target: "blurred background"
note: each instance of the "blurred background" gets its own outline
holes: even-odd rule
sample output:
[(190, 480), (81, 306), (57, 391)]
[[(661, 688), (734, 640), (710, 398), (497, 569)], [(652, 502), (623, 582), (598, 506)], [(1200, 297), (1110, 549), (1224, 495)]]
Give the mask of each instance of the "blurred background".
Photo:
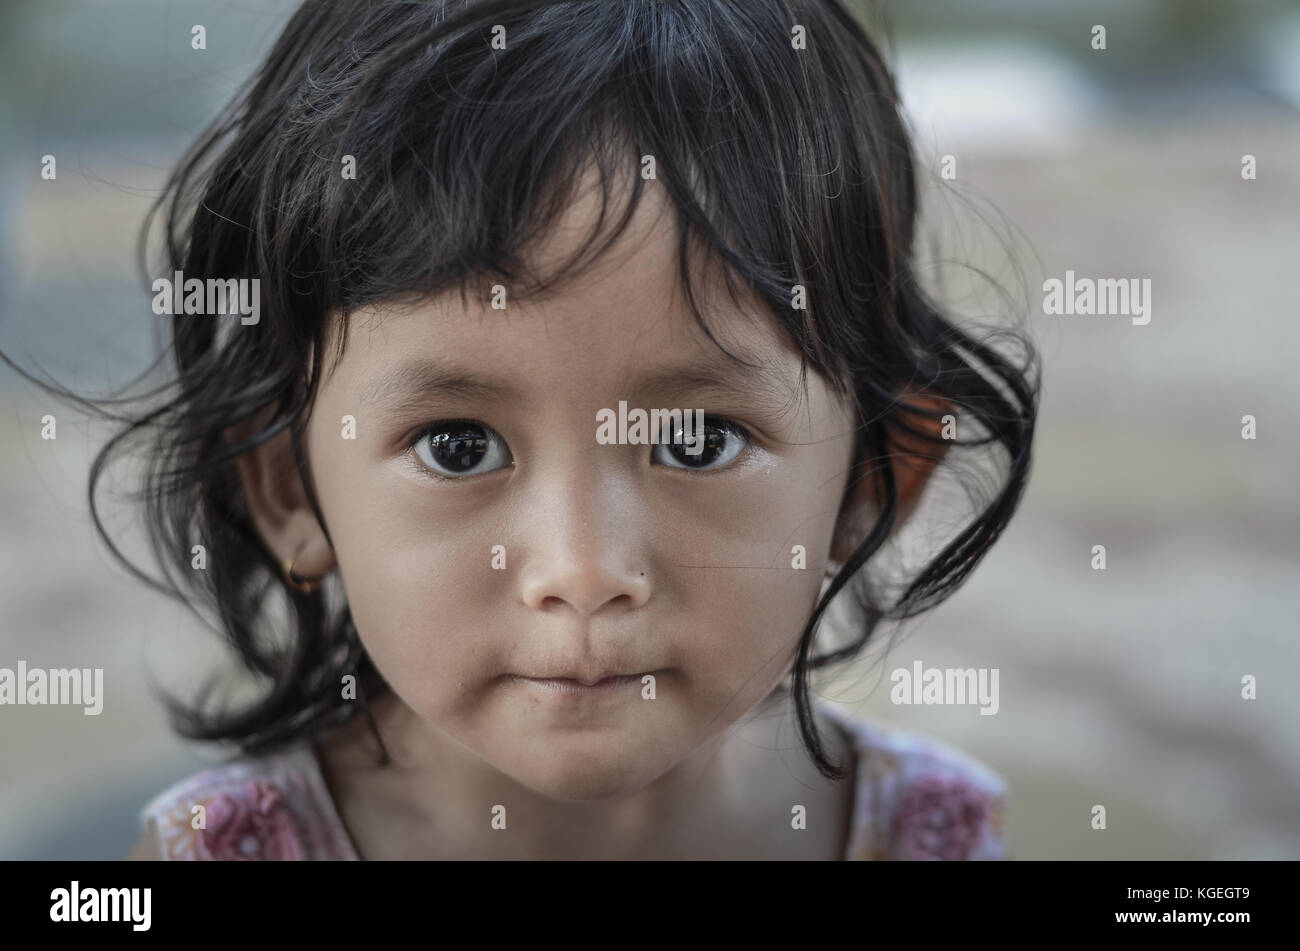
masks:
[[(1018, 313), (1043, 355), (1045, 388), (1032, 477), (1020, 513), (963, 589), (937, 611), (911, 622), (886, 658), (876, 653), (828, 694), (872, 717), (932, 735), (985, 760), (1010, 782), (1010, 848), (1015, 858), (1300, 858), (1300, 597), (1298, 590), (1300, 393), (1293, 364), (1300, 352), (1300, 10), (1284, 0), (977, 0), (909, 0), (866, 9), (891, 28), (888, 40), (927, 177), (920, 266), (956, 310), (987, 327)], [(0, 15), (0, 348), (24, 366), (94, 395), (125, 384), (153, 358), (157, 323), (135, 260), (136, 230), (170, 166), (258, 62), (295, 5), (277, 0), (4, 0)], [(180, 691), (224, 660), (216, 639), (187, 612), (131, 579), (93, 536), (84, 493), (90, 459), (106, 433), (0, 366), (0, 667), (104, 667), (106, 701), (97, 718), (76, 707), (0, 706), (0, 858), (119, 858), (137, 839), (137, 810), (156, 792), (213, 757), (172, 737), (149, 690), (150, 678)], [(1078, 276), (1151, 279), (1152, 322), (1042, 314), (1042, 281), (1072, 269)], [(924, 666), (999, 668), (1001, 708), (891, 705), (889, 670)], [(127, 532), (139, 520), (124, 503), (109, 504), (109, 524)], [(190, 49), (190, 27), (207, 27), (207, 51)], [(1243, 675), (1258, 677), (1258, 700), (1240, 699)], [(40, 179), (42, 155), (57, 156), (57, 180)], [(57, 416), (57, 440), (41, 440), (41, 416)], [(1107, 830), (1090, 828), (1093, 805), (1107, 806)], [(1107, 571), (1090, 568), (1095, 544), (1107, 546)], [(1243, 415), (1257, 418), (1258, 439), (1241, 439)], [(1242, 156), (1256, 156), (1257, 179), (1242, 180)], [(943, 155), (954, 156), (956, 179), (939, 180)], [(1096, 24), (1106, 26), (1106, 50), (1091, 48)]]

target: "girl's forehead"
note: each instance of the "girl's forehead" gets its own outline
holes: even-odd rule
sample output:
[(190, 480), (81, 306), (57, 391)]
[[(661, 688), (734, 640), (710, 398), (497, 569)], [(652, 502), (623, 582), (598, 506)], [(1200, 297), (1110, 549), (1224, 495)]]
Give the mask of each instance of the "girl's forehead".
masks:
[(782, 347), (774, 321), (720, 306), (705, 309), (716, 344), (696, 323), (686, 303), (646, 291), (657, 283), (655, 276), (613, 270), (587, 289), (565, 288), (543, 300), (514, 302), (496, 310), (490, 301), (448, 294), (355, 317), (338, 370), (351, 389), (371, 397), (408, 386), (425, 390), (442, 389), (467, 395), (540, 396), (555, 392), (632, 389), (640, 385), (661, 393), (696, 385), (734, 385), (757, 400), (765, 394), (789, 400), (798, 384), (799, 355), (792, 344)]
[(727, 282), (718, 257), (692, 241), (690, 259), (692, 296), (717, 344), (698, 322), (683, 287), (676, 215), (661, 186), (652, 181), (647, 184), (624, 228), (616, 230), (627, 207), (614, 202), (602, 208), (599, 188), (589, 182), (577, 191), (554, 227), (521, 253), (529, 282), (561, 274), (566, 277), (540, 293), (531, 293), (528, 281), (516, 286), (494, 277), (469, 282), (464, 296), (459, 288), (421, 299), (386, 303), (363, 308), (349, 315), (343, 363), (349, 363), (349, 352), (369, 363), (387, 363), (411, 353), (438, 353), (465, 361), (507, 363), (523, 374), (544, 363), (562, 363), (572, 375), (597, 366), (622, 371), (665, 362), (663, 358), (696, 362), (726, 358), (717, 343), (747, 362), (775, 366), (799, 363), (799, 350), (779, 327), (759, 297)]
[(621, 400), (645, 410), (681, 408), (732, 415), (778, 438), (829, 439), (848, 424), (837, 396), (815, 373), (803, 374), (799, 349), (782, 335), (774, 320), (719, 304), (705, 313), (716, 343), (695, 322), (686, 302), (640, 292), (659, 279), (649, 271), (612, 269), (598, 277), (593, 274), (543, 300), (516, 302), (495, 310), (488, 300), (449, 294), (356, 317), (328, 404), (341, 412), (359, 410), (371, 418), (411, 419), (432, 413), (520, 414), (549, 422), (588, 416), (596, 409), (619, 407)]

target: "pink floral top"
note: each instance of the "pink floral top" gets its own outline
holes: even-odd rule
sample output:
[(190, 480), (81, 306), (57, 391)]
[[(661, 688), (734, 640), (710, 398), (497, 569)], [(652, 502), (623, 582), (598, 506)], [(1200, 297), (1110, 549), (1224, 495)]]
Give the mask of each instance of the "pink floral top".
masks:
[[(827, 701), (817, 704), (852, 736), (857, 754), (853, 816), (845, 860), (982, 860), (1007, 858), (1004, 837), (1005, 783), (997, 774), (978, 761), (927, 737), (855, 718)], [(282, 751), (259, 757), (246, 756), (199, 772), (156, 795), (140, 812), (142, 828), (153, 831), (164, 860), (355, 860), (359, 858), (328, 791), (311, 744), (304, 740)]]

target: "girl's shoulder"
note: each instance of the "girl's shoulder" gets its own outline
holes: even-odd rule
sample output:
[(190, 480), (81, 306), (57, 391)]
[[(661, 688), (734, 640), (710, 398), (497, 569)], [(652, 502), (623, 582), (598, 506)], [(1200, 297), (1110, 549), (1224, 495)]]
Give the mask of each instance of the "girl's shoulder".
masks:
[(816, 706), (849, 734), (857, 757), (852, 829), (845, 856), (848, 860), (990, 860), (1007, 858), (1005, 839), (1006, 782), (998, 773), (976, 758), (922, 734), (864, 719), (822, 699)]
[(222, 764), (207, 767), (171, 785), (149, 801), (139, 812), (140, 826), (157, 841), (162, 860), (353, 860), (357, 858), (321, 773), (312, 745), (304, 740), (270, 753), (240, 756)]

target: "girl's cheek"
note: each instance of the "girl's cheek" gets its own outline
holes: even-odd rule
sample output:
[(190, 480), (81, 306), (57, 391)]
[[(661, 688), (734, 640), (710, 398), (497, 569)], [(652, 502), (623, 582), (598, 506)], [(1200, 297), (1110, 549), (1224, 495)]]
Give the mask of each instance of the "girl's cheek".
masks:
[(482, 558), (470, 558), (471, 543), (466, 537), (466, 521), (430, 502), (428, 495), (353, 472), (344, 460), (328, 476), (317, 481), (348, 599), (364, 641), (368, 634), (389, 641), (405, 636), (427, 645), (440, 625), (463, 628), (454, 615), (468, 611), (477, 604), (475, 595), (488, 581), (490, 566), (486, 548)]
[(787, 570), (819, 570), (833, 528), (839, 492), (834, 481), (798, 457), (784, 459), (762, 471), (737, 480), (709, 479), (705, 485), (677, 502), (686, 523), (686, 537), (693, 538), (701, 563), (722, 566), (768, 567), (783, 577)]
[(377, 560), (344, 578), (360, 638), (381, 671), (404, 700), (423, 713), (432, 714), (456, 703), (463, 690), (460, 684), (478, 685), (485, 675), (501, 673), (492, 665), (500, 663), (495, 646), (486, 634), (495, 626), (485, 622), (489, 609), (473, 591), (474, 571), (450, 559), (443, 561), (410, 552), (418, 567)]

